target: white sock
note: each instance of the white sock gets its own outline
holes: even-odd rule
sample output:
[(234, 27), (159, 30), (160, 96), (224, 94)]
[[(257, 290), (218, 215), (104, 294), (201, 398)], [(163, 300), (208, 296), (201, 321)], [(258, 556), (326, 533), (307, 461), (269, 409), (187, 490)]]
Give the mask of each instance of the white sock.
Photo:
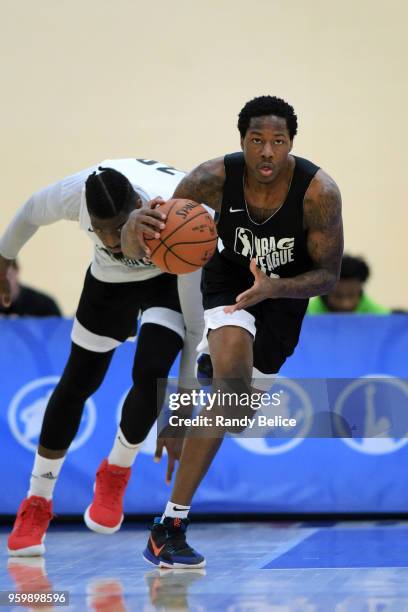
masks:
[(119, 426), (112, 449), (108, 457), (108, 462), (109, 464), (127, 468), (132, 466), (137, 454), (144, 443), (132, 444), (127, 441)]
[(30, 487), (28, 493), (28, 497), (33, 495), (43, 497), (49, 500), (52, 498), (54, 488), (61, 469), (65, 459), (65, 457), (57, 459), (48, 459), (39, 455), (37, 450), (35, 457), (30, 483)]
[(163, 522), (166, 517), (177, 518), (183, 519), (187, 518), (191, 506), (187, 506), (176, 504), (171, 501), (168, 501), (166, 507), (164, 514), (162, 515), (161, 522)]

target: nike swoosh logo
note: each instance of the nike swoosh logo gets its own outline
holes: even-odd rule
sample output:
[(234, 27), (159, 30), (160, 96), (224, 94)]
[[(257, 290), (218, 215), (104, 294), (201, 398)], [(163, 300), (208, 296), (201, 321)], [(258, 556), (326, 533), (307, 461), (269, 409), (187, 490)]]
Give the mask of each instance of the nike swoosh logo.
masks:
[(184, 507), (178, 507), (174, 506), (173, 509), (175, 511), (188, 511), (189, 509), (190, 508)]
[(159, 547), (157, 546), (154, 541), (151, 535), (150, 537), (150, 541), (153, 551), (154, 555), (157, 557), (159, 556), (161, 552), (165, 545), (164, 543), (161, 547)]
[(231, 213), (238, 212), (244, 212), (244, 209), (233, 209), (231, 206), (229, 210)]

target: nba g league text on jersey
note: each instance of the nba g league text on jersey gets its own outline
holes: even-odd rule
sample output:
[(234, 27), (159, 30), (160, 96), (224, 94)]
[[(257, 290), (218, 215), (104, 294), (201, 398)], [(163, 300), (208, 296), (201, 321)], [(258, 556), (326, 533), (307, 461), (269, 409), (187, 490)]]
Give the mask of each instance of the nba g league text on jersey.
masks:
[(286, 237), (276, 240), (274, 236), (264, 237), (260, 238), (256, 237), (250, 229), (241, 227), (236, 228), (234, 249), (236, 253), (251, 259), (255, 258), (257, 266), (267, 275), (273, 277), (280, 276), (274, 272), (275, 269), (289, 263), (294, 261), (294, 249), (295, 237)]

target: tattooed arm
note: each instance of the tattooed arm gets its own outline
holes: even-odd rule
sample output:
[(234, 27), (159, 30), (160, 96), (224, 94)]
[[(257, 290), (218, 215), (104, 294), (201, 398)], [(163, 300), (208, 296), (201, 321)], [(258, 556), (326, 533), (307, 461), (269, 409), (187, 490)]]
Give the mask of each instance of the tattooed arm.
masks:
[(203, 163), (197, 167), (184, 177), (175, 190), (173, 198), (184, 198), (193, 200), (199, 203), (205, 204), (216, 211), (220, 211), (222, 200), (222, 195), (225, 178), (224, 158), (220, 157)]
[(320, 170), (310, 185), (304, 199), (304, 220), (306, 229), (308, 233), (307, 242), (308, 251), (315, 269), (292, 278), (282, 279), (282, 297), (304, 298), (327, 294), (332, 288), (339, 278), (343, 248), (343, 229), (341, 211), (341, 197), (340, 192), (336, 184), (324, 171)]
[[(222, 193), (225, 177), (224, 158), (218, 158), (203, 163), (186, 175), (176, 188), (173, 198), (184, 198), (208, 205), (216, 211), (220, 210), (222, 199)], [(157, 238), (160, 236), (160, 231), (164, 229), (166, 216), (156, 206), (162, 198), (157, 198), (147, 203), (142, 209), (133, 211), (121, 231), (121, 244), (123, 253), (129, 257), (137, 259), (150, 255), (150, 251), (145, 241), (145, 236)]]
[(307, 242), (308, 252), (312, 260), (314, 269), (307, 272), (291, 278), (270, 278), (257, 268), (255, 260), (251, 261), (250, 268), (254, 276), (254, 284), (250, 289), (237, 296), (236, 304), (225, 308), (226, 313), (248, 307), (268, 298), (307, 298), (317, 295), (323, 295), (328, 293), (337, 281), (339, 277), (343, 250), (343, 232), (341, 210), (341, 195), (335, 182), (320, 169), (308, 188), (304, 201), (304, 217), (305, 227), (308, 233)]

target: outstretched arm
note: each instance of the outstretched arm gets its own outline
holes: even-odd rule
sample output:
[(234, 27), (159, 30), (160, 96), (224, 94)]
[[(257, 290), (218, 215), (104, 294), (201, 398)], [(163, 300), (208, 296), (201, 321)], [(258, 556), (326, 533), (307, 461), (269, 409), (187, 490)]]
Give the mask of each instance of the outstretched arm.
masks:
[(91, 168), (51, 185), (33, 194), (17, 212), (0, 238), (0, 299), (7, 308), (10, 302), (10, 289), (7, 277), (8, 270), (12, 262), (17, 256), (24, 244), (33, 236), (40, 226), (50, 224), (62, 219), (78, 221), (82, 188), (85, 180), (92, 170)]

